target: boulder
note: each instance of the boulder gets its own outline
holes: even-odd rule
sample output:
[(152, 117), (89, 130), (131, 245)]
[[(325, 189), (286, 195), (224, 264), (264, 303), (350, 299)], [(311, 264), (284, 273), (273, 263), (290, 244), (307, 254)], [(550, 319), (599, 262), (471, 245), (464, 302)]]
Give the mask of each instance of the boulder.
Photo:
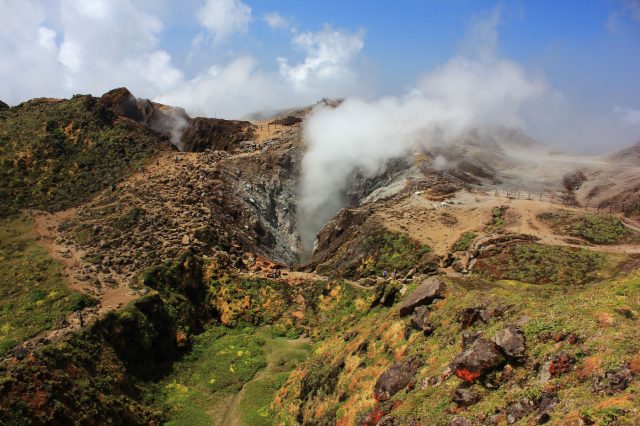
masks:
[(443, 281), (436, 277), (429, 277), (423, 281), (412, 293), (407, 296), (400, 306), (400, 316), (406, 316), (412, 314), (416, 307), (428, 305), (438, 298), (442, 298), (444, 295), (445, 285)]
[(504, 364), (506, 360), (499, 347), (495, 342), (482, 338), (478, 338), (469, 347), (458, 354), (454, 359), (450, 365), (451, 370), (460, 378), (468, 382), (474, 382), (479, 378), (493, 371)]
[(472, 326), (481, 321), (486, 324), (488, 323), (491, 317), (491, 313), (489, 310), (482, 307), (469, 307), (462, 310), (458, 316), (459, 321), (462, 325), (462, 328), (467, 328)]
[(9, 105), (8, 105), (0, 100), (0, 110), (8, 109), (10, 108)]
[(453, 418), (450, 423), (450, 426), (473, 426), (473, 422), (470, 420), (464, 417), (459, 416)]
[(467, 407), (472, 405), (478, 402), (482, 398), (479, 394), (470, 389), (466, 387), (458, 387), (453, 393), (451, 400), (459, 406), (457, 407)]
[(629, 363), (625, 363), (620, 368), (606, 372), (604, 375), (596, 378), (593, 387), (594, 392), (612, 394), (618, 392), (623, 391), (627, 388), (634, 377), (633, 371), (631, 369)]
[(434, 329), (433, 324), (429, 320), (429, 311), (428, 307), (424, 306), (418, 306), (413, 312), (411, 319), (411, 323), (412, 327), (418, 330), (423, 331), (425, 335), (429, 335), (433, 333)]
[(508, 325), (507, 327), (495, 333), (494, 341), (502, 350), (502, 351), (509, 359), (517, 362), (521, 362), (524, 360), (526, 347), (525, 346), (525, 339), (524, 334), (520, 328), (514, 325)]
[(516, 422), (529, 414), (535, 410), (536, 406), (534, 401), (528, 398), (523, 398), (522, 400), (516, 403), (510, 405), (505, 409), (506, 419), (508, 424), (512, 424)]
[(469, 348), (478, 338), (482, 336), (482, 332), (475, 332), (471, 333), (467, 332), (463, 332), (462, 335), (462, 348), (465, 349)]
[(390, 399), (394, 394), (408, 386), (413, 382), (415, 374), (422, 364), (420, 360), (416, 358), (411, 358), (405, 361), (395, 363), (379, 376), (374, 387), (374, 396), (377, 401), (384, 401)]

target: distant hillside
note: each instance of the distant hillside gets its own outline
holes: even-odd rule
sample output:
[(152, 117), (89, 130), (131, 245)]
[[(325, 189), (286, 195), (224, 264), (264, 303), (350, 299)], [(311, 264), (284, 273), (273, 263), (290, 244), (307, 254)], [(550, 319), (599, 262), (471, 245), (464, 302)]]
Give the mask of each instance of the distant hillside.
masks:
[(145, 99), (138, 99), (125, 88), (111, 90), (99, 98), (88, 95), (77, 95), (68, 100), (42, 98), (30, 100), (12, 108), (0, 102), (0, 216), (4, 216), (25, 207), (53, 211), (78, 205), (100, 190), (119, 182), (161, 151), (179, 149), (183, 151), (234, 150), (240, 142), (251, 139), (254, 127), (250, 122), (204, 118), (190, 118), (183, 109), (154, 103)]
[(620, 150), (613, 153), (607, 156), (606, 159), (612, 162), (617, 163), (625, 163), (637, 165), (640, 164), (640, 141), (631, 146)]
[(117, 182), (160, 150), (173, 149), (166, 138), (151, 130), (130, 120), (124, 119), (101, 103), (98, 98), (86, 95), (77, 95), (68, 100), (46, 99), (34, 99), (12, 108), (0, 110), (0, 214), (4, 215), (18, 208), (30, 207), (51, 211), (75, 205), (83, 201), (96, 192)]

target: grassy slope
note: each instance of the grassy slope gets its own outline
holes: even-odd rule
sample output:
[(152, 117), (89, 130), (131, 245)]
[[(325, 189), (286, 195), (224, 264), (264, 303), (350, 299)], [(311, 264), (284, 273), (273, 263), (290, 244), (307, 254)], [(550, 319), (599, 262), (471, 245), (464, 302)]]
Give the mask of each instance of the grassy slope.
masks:
[[(431, 318), (438, 328), (430, 338), (414, 331), (407, 341), (402, 335), (410, 320), (399, 318), (397, 309), (376, 308), (350, 327), (334, 329), (332, 335), (318, 345), (313, 357), (292, 375), (286, 386), (280, 391), (276, 406), (279, 413), (278, 420), (286, 424), (295, 424), (296, 408), (302, 403), (299, 399), (301, 380), (322, 366), (331, 365), (343, 360), (345, 364), (334, 392), (314, 398), (306, 409), (307, 414), (319, 416), (336, 409), (338, 424), (353, 424), (357, 418), (374, 406), (373, 387), (376, 379), (392, 361), (414, 355), (425, 361), (417, 376), (417, 388), (412, 391), (401, 391), (392, 398), (403, 402), (394, 414), (405, 425), (413, 418), (421, 424), (447, 425), (455, 414), (477, 419), (490, 415), (525, 396), (539, 395), (543, 390), (557, 390), (560, 401), (553, 414), (552, 424), (558, 424), (564, 416), (587, 415), (598, 424), (632, 424), (640, 418), (640, 410), (636, 402), (640, 395), (640, 385), (637, 380), (626, 390), (612, 395), (593, 393), (592, 386), (596, 377), (628, 361), (640, 373), (640, 341), (637, 334), (640, 308), (640, 273), (636, 272), (584, 286), (534, 285), (516, 281), (486, 282), (475, 278), (468, 281), (450, 281), (448, 297), (435, 305)], [(439, 378), (460, 348), (462, 329), (456, 318), (463, 308), (475, 306), (484, 299), (491, 307), (499, 304), (512, 306), (504, 317), (492, 319), (488, 325), (480, 324), (466, 331), (479, 331), (491, 339), (494, 332), (523, 317), (529, 318), (524, 327), (527, 338), (527, 362), (521, 366), (514, 366), (513, 374), (496, 391), (474, 385), (474, 389), (484, 397), (481, 402), (460, 412), (450, 400), (452, 392), (461, 381), (454, 377), (439, 386), (421, 385), (428, 377)], [(537, 381), (537, 368), (549, 355), (565, 351), (575, 356), (577, 363), (575, 368), (543, 385)], [(572, 332), (579, 336), (579, 342), (555, 341), (553, 336)], [(341, 334), (347, 330), (358, 331), (358, 336), (346, 343)], [(369, 344), (364, 352), (356, 350), (365, 340)]]
[(120, 119), (100, 105), (98, 99), (88, 96), (76, 96), (71, 99), (57, 102), (31, 101), (10, 109), (0, 110), (0, 193), (0, 215), (12, 214), (17, 208), (32, 207), (52, 211), (72, 206), (86, 200), (94, 193), (117, 182), (161, 149), (166, 149), (168, 143), (164, 142), (155, 134), (127, 120)]
[(219, 423), (229, 406), (234, 404), (233, 396), (242, 390), (238, 404), (241, 423), (249, 425), (271, 425), (273, 414), (270, 410), (270, 405), (276, 392), (286, 380), (291, 370), (306, 357), (309, 347), (299, 340), (293, 340), (272, 335), (269, 328), (256, 329), (251, 327), (230, 330), (216, 325), (197, 337), (192, 352), (181, 361), (174, 366), (174, 371), (160, 383), (161, 393), (159, 404), (167, 406), (170, 413), (169, 425), (207, 425)]
[(239, 409), (242, 424), (254, 426), (267, 426), (274, 424), (274, 414), (271, 408), (272, 401), (280, 388), (287, 380), (292, 370), (308, 357), (311, 346), (302, 339), (293, 340), (288, 338), (268, 335), (268, 330), (262, 330), (261, 334), (265, 343), (263, 347), (267, 360), (267, 368), (263, 370), (250, 382), (246, 384), (239, 402)]
[(31, 220), (25, 217), (0, 220), (0, 355), (22, 341), (54, 326), (55, 322), (66, 317), (69, 313), (86, 305), (89, 301), (85, 296), (70, 290), (63, 283), (60, 274), (60, 266), (49, 257), (45, 249), (37, 244), (33, 234)]

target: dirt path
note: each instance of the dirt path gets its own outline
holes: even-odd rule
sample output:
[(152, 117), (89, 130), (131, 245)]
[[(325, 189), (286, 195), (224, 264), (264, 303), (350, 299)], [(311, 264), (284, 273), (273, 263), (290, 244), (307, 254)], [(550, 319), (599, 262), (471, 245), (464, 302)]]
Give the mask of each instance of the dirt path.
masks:
[(116, 277), (113, 285), (97, 287), (95, 280), (100, 278), (104, 279), (106, 274), (100, 273), (89, 276), (85, 271), (91, 266), (81, 258), (85, 252), (62, 240), (59, 230), (60, 225), (75, 216), (77, 210), (74, 208), (52, 214), (47, 212), (29, 211), (24, 212), (32, 217), (34, 222), (34, 230), (38, 243), (46, 249), (50, 257), (61, 264), (61, 274), (63, 281), (70, 289), (97, 299), (97, 305), (85, 308), (80, 312), (74, 312), (68, 315), (63, 326), (56, 329), (44, 331), (17, 346), (30, 349), (43, 342), (54, 342), (83, 327), (90, 324), (106, 312), (124, 307), (132, 300), (139, 297), (139, 293), (130, 289), (123, 277)]
[[(482, 233), (492, 218), (492, 208), (502, 206), (508, 207), (505, 217), (504, 229), (509, 232), (535, 235), (543, 244), (578, 247), (589, 245), (585, 243), (577, 244), (566, 236), (557, 234), (547, 225), (538, 219), (539, 213), (561, 210), (568, 210), (583, 213), (583, 209), (577, 209), (540, 200), (514, 199), (487, 194), (460, 192), (451, 198), (445, 207), (442, 203), (429, 200), (426, 196), (415, 194), (381, 210), (376, 214), (389, 229), (409, 234), (418, 241), (431, 247), (435, 253), (441, 256), (447, 255), (451, 248), (464, 232)], [(631, 244), (619, 244), (617, 245), (590, 245), (589, 249), (611, 253), (640, 253), (640, 246)]]
[(99, 299), (97, 314), (101, 314), (122, 307), (140, 295), (128, 286), (128, 277), (111, 270), (109, 273), (93, 271), (91, 264), (83, 259), (85, 252), (74, 245), (63, 239), (59, 230), (61, 225), (75, 217), (77, 209), (73, 208), (58, 213), (32, 212), (34, 223), (34, 230), (40, 244), (46, 248), (50, 256), (62, 265), (62, 275), (65, 282), (71, 289)]
[(262, 121), (257, 121), (252, 123), (256, 126), (254, 129), (254, 135), (255, 141), (259, 143), (268, 140), (277, 138), (281, 136), (283, 132), (287, 130), (287, 126), (270, 124), (271, 120), (266, 120)]

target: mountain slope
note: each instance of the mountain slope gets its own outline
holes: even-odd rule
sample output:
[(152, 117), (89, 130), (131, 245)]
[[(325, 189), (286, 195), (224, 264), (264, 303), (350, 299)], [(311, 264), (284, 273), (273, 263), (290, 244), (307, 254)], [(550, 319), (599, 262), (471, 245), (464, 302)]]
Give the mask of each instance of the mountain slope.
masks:
[[(5, 179), (0, 186), (5, 214), (0, 266), (14, 275), (1, 281), (0, 313), (12, 321), (0, 325), (3, 358), (0, 362), (0, 424), (136, 424), (353, 425), (636, 424), (640, 419), (640, 364), (637, 331), (640, 318), (640, 230), (636, 212), (598, 211), (584, 202), (639, 196), (632, 183), (640, 174), (632, 163), (622, 168), (617, 159), (587, 158), (555, 153), (514, 130), (487, 134), (469, 132), (458, 146), (420, 151), (388, 162), (375, 177), (354, 173), (345, 191), (345, 206), (319, 232), (314, 252), (302, 259), (297, 210), (298, 184), (304, 148), (302, 120), (309, 108), (290, 111), (260, 123), (189, 117), (183, 110), (136, 98), (122, 87), (97, 98), (79, 95), (70, 100), (34, 100), (0, 112), (0, 152)], [(446, 157), (447, 173), (442, 173), (439, 156)], [(595, 196), (586, 193), (610, 181)], [(20, 223), (20, 235), (10, 229)]]

